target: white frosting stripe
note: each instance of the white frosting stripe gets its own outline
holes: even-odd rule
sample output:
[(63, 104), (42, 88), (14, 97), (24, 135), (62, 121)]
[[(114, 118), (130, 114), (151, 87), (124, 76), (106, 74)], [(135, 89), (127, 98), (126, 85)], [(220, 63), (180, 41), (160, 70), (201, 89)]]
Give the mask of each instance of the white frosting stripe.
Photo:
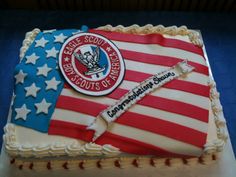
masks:
[[(143, 115), (146, 115), (155, 118), (170, 122), (184, 126), (188, 127), (201, 132), (206, 133), (208, 129), (208, 124), (201, 121), (177, 114), (164, 111), (147, 107), (138, 105), (134, 105), (131, 110), (128, 111), (133, 112)], [(67, 121), (73, 123), (80, 124), (86, 126), (87, 126), (93, 122), (95, 118), (94, 116), (86, 114), (68, 110), (61, 109), (57, 108), (54, 113), (52, 119), (55, 120), (59, 120), (64, 121), (66, 116)], [(98, 99), (95, 101), (99, 103)], [(187, 119), (188, 121), (185, 120)]]
[(115, 126), (112, 126), (112, 131), (110, 130), (107, 131), (110, 132), (111, 132), (120, 136), (127, 137), (125, 136), (129, 135), (129, 138), (134, 139), (138, 141), (156, 146), (162, 149), (164, 149), (170, 152), (176, 153), (179, 154), (194, 156), (199, 156), (202, 152), (202, 148), (197, 147), (193, 145), (186, 143), (170, 138), (150, 132), (145, 131), (143, 130), (128, 126), (119, 124), (115, 124)]
[[(150, 132), (132, 127), (115, 123), (114, 123), (111, 129), (107, 130), (111, 133), (119, 136), (126, 137), (129, 135), (129, 138), (134, 139), (138, 141), (153, 145), (154, 146), (165, 149), (166, 150), (175, 153), (189, 155), (199, 155), (202, 150), (202, 149), (196, 146), (164, 136), (160, 135)], [(65, 111), (65, 117), (68, 117), (68, 122), (71, 122), (70, 121), (75, 124), (84, 125), (84, 127), (88, 123), (86, 119), (91, 119), (92, 122), (95, 118), (95, 117), (85, 114), (79, 113), (75, 113), (75, 112), (71, 114), (71, 112)], [(55, 115), (55, 116), (59, 116), (58, 118), (54, 117), (54, 120), (60, 120), (60, 111), (58, 111)], [(185, 152), (188, 151), (190, 152)]]
[(200, 55), (194, 53), (179, 49), (167, 47), (163, 47), (159, 45), (155, 44), (145, 44), (131, 43), (127, 42), (113, 41), (117, 46), (120, 49), (132, 51), (136, 52), (137, 51), (142, 51), (142, 53), (152, 54), (156, 55), (155, 54), (172, 57), (176, 57), (184, 59), (188, 58), (187, 59), (190, 61), (198, 63), (206, 66), (206, 62), (204, 58)]
[[(155, 91), (149, 94), (151, 95), (165, 98), (178, 101), (181, 100), (181, 102), (182, 102), (194, 105), (208, 110), (209, 106), (209, 98), (187, 92), (182, 91), (178, 90), (170, 89), (162, 87), (157, 90), (159, 91)], [(120, 88), (127, 90), (129, 90), (137, 86), (140, 83), (124, 80), (120, 86)]]
[[(159, 72), (161, 72), (171, 67), (167, 67), (159, 65), (150, 64), (144, 63), (128, 60), (125, 59), (125, 63), (126, 67), (127, 70), (131, 70), (137, 72), (145, 73), (147, 74), (151, 74), (153, 75)], [(195, 72), (193, 71), (186, 77), (179, 77), (178, 80), (183, 80), (188, 82), (192, 82), (203, 85), (207, 85), (207, 83), (209, 79), (209, 77), (200, 73)], [(147, 69), (148, 67), (148, 71)]]
[[(208, 109), (210, 102), (209, 98), (208, 98), (198, 95), (182, 91), (179, 90), (169, 89), (162, 87), (163, 88), (159, 88), (158, 91), (153, 91), (155, 92), (150, 93), (150, 95), (165, 98), (171, 100), (180, 101), (181, 99), (181, 102), (189, 104), (208, 110)], [(65, 88), (62, 91), (61, 95), (64, 95), (79, 98), (84, 98), (88, 100), (89, 101), (95, 101), (109, 105), (114, 104), (117, 99), (113, 98), (108, 95), (107, 97), (94, 97), (92, 98), (88, 96), (84, 95), (74, 91), (73, 89)], [(120, 88), (126, 90), (130, 90), (138, 85), (138, 83), (124, 80), (122, 84), (121, 83)]]
[(52, 119), (53, 120), (57, 120), (64, 121), (66, 116), (66, 121), (68, 122), (82, 125), (87, 126), (89, 125), (94, 121), (95, 117), (91, 115), (85, 114), (78, 112), (62, 109), (56, 108), (53, 114)]

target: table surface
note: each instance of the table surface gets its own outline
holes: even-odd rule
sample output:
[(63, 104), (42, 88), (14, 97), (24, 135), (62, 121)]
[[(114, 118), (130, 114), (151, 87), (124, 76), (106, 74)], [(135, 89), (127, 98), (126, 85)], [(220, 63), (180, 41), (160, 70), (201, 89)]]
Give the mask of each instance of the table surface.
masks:
[[(192, 29), (199, 29), (201, 30), (212, 71), (217, 84), (217, 87), (221, 95), (221, 102), (224, 108), (224, 112), (234, 151), (236, 152), (236, 82), (236, 77), (234, 77), (234, 73), (236, 70), (236, 31), (236, 23), (234, 23), (236, 17), (236, 13), (211, 13), (181, 12), (103, 12), (49, 11), (16, 11), (18, 10), (5, 11), (1, 10), (0, 13), (0, 78), (1, 82), (0, 89), (0, 137), (3, 133), (3, 127), (7, 120), (7, 116), (14, 82), (13, 78), (14, 68), (18, 62), (19, 51), (26, 32), (31, 30), (36, 27), (42, 29), (51, 29), (78, 28), (82, 25), (86, 24), (90, 27), (95, 27), (108, 24), (116, 25), (121, 24), (125, 26), (135, 24), (143, 25), (148, 24), (154, 24), (152, 25), (162, 24), (165, 26), (178, 25), (176, 26), (185, 25)], [(2, 143), (2, 139), (0, 139), (0, 147)]]

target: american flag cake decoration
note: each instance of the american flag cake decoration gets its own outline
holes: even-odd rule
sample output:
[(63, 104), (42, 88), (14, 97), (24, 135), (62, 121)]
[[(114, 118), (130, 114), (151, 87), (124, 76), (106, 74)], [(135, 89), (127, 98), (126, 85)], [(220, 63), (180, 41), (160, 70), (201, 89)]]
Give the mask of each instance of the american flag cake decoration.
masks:
[[(109, 144), (117, 148), (122, 152), (138, 155), (149, 155), (179, 157), (185, 157), (200, 156), (203, 152), (207, 138), (210, 103), (210, 97), (209, 74), (208, 69), (202, 48), (186, 41), (167, 37), (160, 34), (130, 34), (99, 29), (88, 29), (84, 27), (80, 30), (56, 30), (40, 32), (28, 49), (23, 57), (21, 62), (17, 65), (15, 73), (15, 94), (11, 122), (17, 125), (29, 128), (46, 134), (63, 136), (85, 141), (103, 145)], [(146, 94), (136, 97), (134, 102), (126, 109), (127, 104), (121, 101), (127, 95), (136, 88), (139, 89), (140, 84), (159, 73), (164, 73), (174, 68), (186, 59), (188, 60), (188, 66), (192, 70), (185, 69), (176, 71), (180, 75), (172, 79), (162, 79), (164, 83)], [(104, 132), (98, 137), (94, 138), (95, 131), (88, 128), (96, 121), (101, 113), (119, 103), (125, 106), (118, 108), (123, 111), (111, 124), (103, 121), (98, 127), (106, 126)], [(184, 70), (189, 71), (184, 74)]]

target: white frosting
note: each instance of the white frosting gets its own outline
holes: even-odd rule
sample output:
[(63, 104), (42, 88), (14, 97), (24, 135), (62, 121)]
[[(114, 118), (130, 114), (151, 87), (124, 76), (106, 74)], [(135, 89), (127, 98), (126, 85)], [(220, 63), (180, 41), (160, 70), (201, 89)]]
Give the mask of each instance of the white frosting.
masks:
[(188, 36), (189, 40), (195, 45), (199, 46), (203, 46), (203, 43), (198, 32), (193, 30), (189, 30), (186, 26), (181, 26), (179, 27), (175, 26), (165, 27), (162, 25), (152, 26), (154, 25), (148, 24), (144, 26), (140, 26), (135, 24), (127, 27), (121, 26), (123, 25), (114, 26), (108, 25), (97, 28), (97, 29), (109, 31), (113, 31), (126, 33), (139, 34), (147, 34), (156, 33), (173, 36), (180, 35), (184, 36)]
[(120, 154), (119, 148), (117, 148), (111, 145), (107, 144), (108, 145), (103, 145), (102, 149), (103, 147), (102, 151), (104, 155), (109, 156), (115, 156)]
[[(44, 138), (48, 136), (47, 134), (39, 133), (23, 127), (16, 126), (13, 124), (9, 123), (4, 128), (5, 132), (4, 139), (6, 149), (9, 154), (14, 157), (16, 156), (29, 157), (35, 157), (40, 158), (48, 156), (59, 156), (66, 155), (75, 157), (79, 155), (96, 156), (100, 156), (102, 155), (111, 157), (117, 155), (121, 153), (118, 148), (111, 146), (113, 145), (106, 144), (102, 146), (94, 143), (86, 143), (82, 144), (72, 139), (68, 138), (68, 139), (63, 137), (53, 136), (47, 141), (43, 142)], [(33, 138), (38, 137), (34, 143), (29, 144), (28, 142), (33, 142), (31, 141), (25, 141), (23, 146), (19, 142), (18, 144), (19, 139), (23, 139), (25, 134), (27, 134), (29, 138)], [(23, 137), (19, 137), (18, 142), (16, 139), (16, 128), (22, 131), (19, 131), (24, 134)], [(54, 141), (54, 143), (50, 143), (53, 139), (60, 140), (58, 141)], [(41, 140), (39, 144), (35, 143), (39, 140)], [(30, 137), (29, 132), (32, 132)], [(63, 138), (65, 142), (61, 141)]]
[(210, 79), (209, 81), (210, 91), (211, 105), (214, 117), (215, 124), (217, 133), (217, 138), (207, 143), (206, 142), (205, 148), (204, 150), (206, 154), (208, 154), (216, 152), (220, 152), (223, 150), (224, 146), (226, 143), (228, 136), (225, 130), (226, 123), (224, 117), (223, 113), (223, 109), (220, 102), (219, 98), (219, 94), (216, 89), (216, 84), (213, 79)]
[[(39, 133), (32, 130), (26, 130), (26, 128), (21, 128), (12, 124), (8, 123), (4, 129), (5, 132), (4, 139), (6, 150), (12, 157), (16, 157), (20, 156), (25, 157), (33, 157), (40, 158), (48, 156), (60, 156), (65, 155), (75, 157), (80, 155), (97, 156), (101, 156), (99, 160), (95, 159), (79, 160), (51, 160), (50, 163), (52, 169), (62, 169), (64, 162), (69, 169), (78, 169), (81, 162), (84, 169), (97, 168), (101, 165), (101, 168), (112, 168), (117, 167), (113, 164), (117, 161), (121, 168), (128, 168), (134, 166), (133, 161), (135, 160), (139, 168), (143, 167), (146, 165), (150, 165), (151, 158), (147, 157), (138, 157), (134, 158), (127, 155), (127, 157), (113, 158), (108, 158), (100, 159), (102, 156), (113, 157), (118, 155), (121, 153), (118, 148), (114, 147), (111, 145), (103, 145), (103, 146), (92, 143), (86, 143), (69, 138), (53, 136), (42, 135)], [(227, 139), (227, 134), (225, 131), (225, 121), (221, 105), (219, 101), (219, 93), (217, 92), (215, 83), (211, 80), (209, 84), (211, 87), (210, 96), (212, 107), (212, 115), (210, 112), (209, 121), (214, 122), (210, 124), (208, 132), (207, 142), (204, 148), (204, 154), (199, 162), (199, 158), (185, 159), (186, 163), (183, 163), (183, 160), (178, 158), (169, 159), (163, 158), (156, 158), (152, 159), (154, 166), (158, 167), (167, 166), (167, 159), (171, 167), (177, 167), (184, 164), (190, 166), (200, 163), (208, 164), (212, 161), (212, 157), (222, 150)], [(152, 33), (159, 33), (174, 39), (177, 36), (185, 41), (188, 39), (184, 38), (187, 36), (190, 41), (196, 45), (202, 46), (202, 43), (197, 32), (188, 29), (184, 26), (178, 27), (174, 26), (165, 28), (164, 26), (160, 25), (154, 27), (151, 25), (147, 25), (143, 27), (139, 27), (138, 25), (133, 25), (129, 27), (124, 27), (120, 25), (116, 27), (108, 26), (98, 28), (100, 29), (114, 31), (127, 32), (136, 34), (137, 33), (147, 34)], [(28, 48), (33, 42), (36, 36), (41, 30), (36, 29), (26, 34), (26, 38), (23, 42), (23, 45), (20, 51), (20, 58), (23, 58)], [(47, 170), (48, 161), (41, 159), (33, 161), (33, 169), (40, 170)], [(29, 158), (25, 161), (17, 159), (15, 161), (15, 165), (18, 166), (22, 165), (24, 169), (28, 169), (31, 163)], [(20, 136), (30, 135), (29, 143), (22, 137), (18, 137), (18, 131), (24, 134)], [(37, 143), (38, 139), (35, 137), (40, 137), (39, 143)], [(218, 133), (215, 133), (215, 125)]]
[(35, 38), (38, 34), (40, 31), (40, 29), (36, 28), (30, 32), (28, 32), (26, 33), (25, 38), (22, 43), (22, 47), (20, 49), (20, 56), (19, 54), (20, 60), (22, 60), (25, 54), (29, 47), (33, 42)]

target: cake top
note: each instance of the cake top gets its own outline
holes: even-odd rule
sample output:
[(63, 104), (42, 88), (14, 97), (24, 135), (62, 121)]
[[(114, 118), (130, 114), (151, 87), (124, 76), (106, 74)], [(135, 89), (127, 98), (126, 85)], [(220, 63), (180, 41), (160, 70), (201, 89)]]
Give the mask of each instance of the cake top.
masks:
[[(20, 55), (21, 61), (16, 67), (15, 74), (15, 85), (11, 117), (11, 125), (6, 128), (7, 133), (5, 137), (7, 150), (15, 155), (30, 156), (69, 155), (102, 155), (113, 156), (119, 154), (139, 155), (174, 156), (192, 157), (201, 155), (205, 149), (217, 149), (215, 143), (223, 143), (224, 140), (208, 145), (208, 141), (218, 140), (217, 135), (209, 135), (209, 119), (213, 119), (217, 112), (221, 112), (219, 104), (214, 103), (216, 109), (212, 111), (210, 92), (209, 77), (209, 72), (201, 42), (198, 33), (185, 27), (168, 27), (147, 25), (143, 27), (135, 25), (128, 27), (119, 26), (113, 27), (109, 25), (95, 29), (89, 29), (85, 26), (78, 30), (74, 29), (68, 30), (53, 30), (41, 31), (36, 29), (26, 34), (26, 38), (23, 42)], [(212, 131), (216, 134), (213, 126)]]

